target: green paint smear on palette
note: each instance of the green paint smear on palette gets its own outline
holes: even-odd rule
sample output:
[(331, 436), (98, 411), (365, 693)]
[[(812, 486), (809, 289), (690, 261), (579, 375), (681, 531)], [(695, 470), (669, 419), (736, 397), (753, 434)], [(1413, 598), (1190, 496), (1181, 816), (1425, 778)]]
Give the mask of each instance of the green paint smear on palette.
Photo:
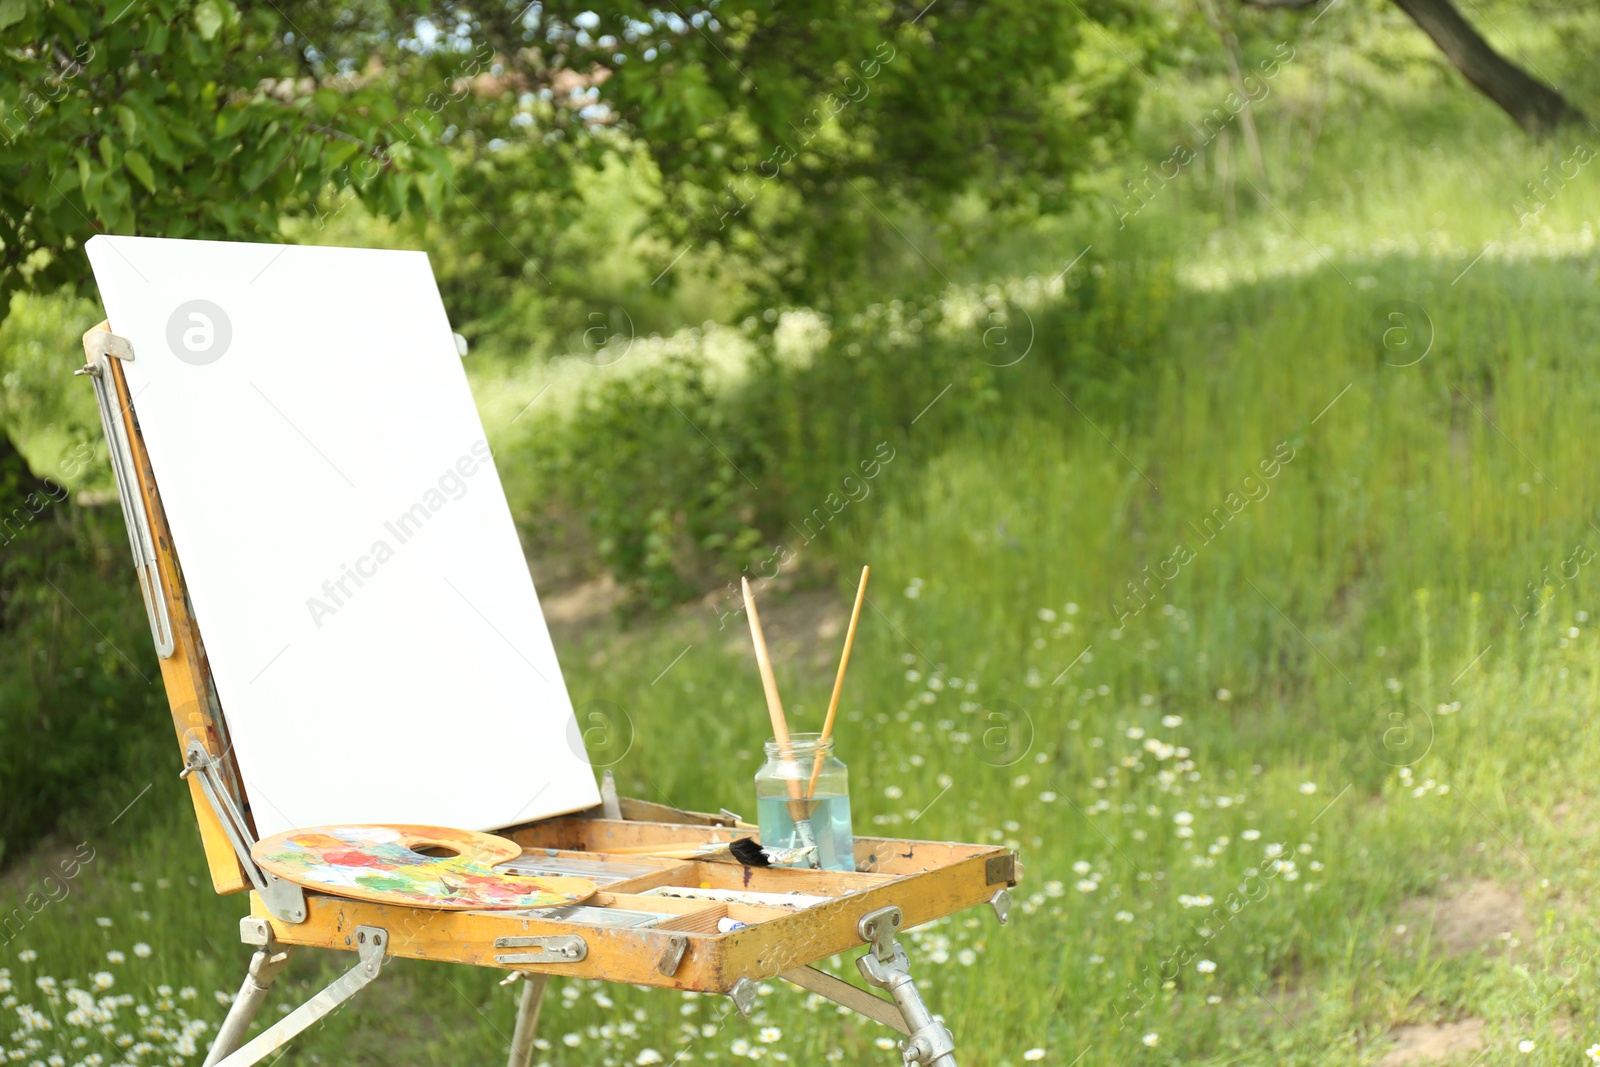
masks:
[(354, 881), (359, 885), (373, 890), (418, 893), (423, 892), (414, 879), (400, 875), (390, 874), (363, 874), (355, 877)]

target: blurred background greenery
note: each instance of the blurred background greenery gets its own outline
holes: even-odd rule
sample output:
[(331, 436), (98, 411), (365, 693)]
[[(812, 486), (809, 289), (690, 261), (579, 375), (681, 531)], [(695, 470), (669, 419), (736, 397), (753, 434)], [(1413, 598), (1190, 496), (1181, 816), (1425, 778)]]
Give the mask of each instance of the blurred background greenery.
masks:
[[(79, 335), (101, 318), (80, 246), (94, 232), (425, 248), (438, 276), (576, 701), (611, 715), (610, 755), (626, 793), (687, 807), (743, 809), (763, 732), (756, 680), (726, 592), (741, 574), (763, 579), (794, 715), (820, 712), (856, 567), (874, 565), (874, 594), (846, 698), (842, 753), (855, 775), (860, 824), (903, 835), (1008, 842), (1024, 850), (1022, 929), (1001, 934), (960, 919), (923, 936), (936, 1000), (968, 1061), (1299, 1063), (1578, 1061), (1595, 1041), (1593, 814), (1600, 659), (1590, 627), (1599, 494), (1588, 436), (1600, 411), (1594, 146), (1600, 12), (1592, 4), (1343, 0), (1293, 9), (1210, 0), (900, 5), (241, 5), (154, 1), (96, 9), (0, 0), (0, 301), (0, 913), (11, 913), (81, 841), (96, 855), (64, 899), (4, 938), (0, 993), (57, 1021), (0, 1034), (13, 1059), (188, 1058), (244, 959), (232, 937), (240, 902), (209, 895), (90, 390), (72, 377)], [(772, 1042), (710, 1004), (571, 984), (547, 1025), (548, 1063), (890, 1056), (799, 996), (762, 1001)], [(485, 974), (399, 966), (372, 992), (389, 1010), (338, 1016), (290, 1055), (353, 1062), (475, 1062), (500, 1053), (514, 1007)], [(74, 1045), (54, 975), (99, 973), (161, 1017)], [(1205, 918), (1240, 880), (1269, 874), (1273, 889), (1220, 929)], [(1453, 14), (1482, 34), (1501, 65), (1434, 27)], [(306, 993), (338, 963), (302, 960), (291, 988)]]

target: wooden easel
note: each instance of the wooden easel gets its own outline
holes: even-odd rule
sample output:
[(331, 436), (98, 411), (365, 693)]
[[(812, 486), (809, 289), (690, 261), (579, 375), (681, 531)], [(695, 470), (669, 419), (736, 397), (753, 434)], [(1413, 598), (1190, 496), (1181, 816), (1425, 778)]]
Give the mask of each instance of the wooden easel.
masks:
[[(95, 388), (210, 873), (217, 893), (249, 892), (250, 914), (241, 921), (241, 940), (257, 948), (243, 985), (204, 1063), (241, 1067), (256, 1064), (379, 977), (384, 960), (397, 956), (477, 965), (513, 972), (525, 979), (509, 1064), (528, 1066), (547, 976), (560, 975), (727, 995), (744, 1016), (752, 1012), (757, 982), (777, 976), (901, 1032), (906, 1062), (955, 1067), (952, 1037), (921, 1000), (896, 932), (987, 902), (1003, 924), (1021, 869), (1013, 852), (989, 846), (857, 837), (855, 872), (746, 867), (611, 853), (611, 849), (668, 842), (691, 846), (748, 836), (752, 827), (727, 814), (710, 816), (617, 797), (608, 780), (603, 805), (588, 812), (498, 830), (522, 846), (525, 862), (583, 862), (606, 878), (601, 893), (573, 912), (442, 911), (371, 903), (301, 889), (263, 872), (249, 857), (256, 826), (231, 752), (226, 725), (121, 364), (132, 348), (103, 322), (84, 335), (87, 374)], [(356, 952), (358, 962), (345, 975), (248, 1042), (245, 1034), (272, 984), (297, 945)], [(815, 962), (864, 944), (870, 949), (857, 963), (866, 982), (891, 994), (889, 1001), (815, 968)], [(612, 925), (627, 912), (654, 915), (652, 925)], [(784, 901), (789, 893), (811, 898), (803, 907)], [(720, 933), (720, 919), (744, 924)]]

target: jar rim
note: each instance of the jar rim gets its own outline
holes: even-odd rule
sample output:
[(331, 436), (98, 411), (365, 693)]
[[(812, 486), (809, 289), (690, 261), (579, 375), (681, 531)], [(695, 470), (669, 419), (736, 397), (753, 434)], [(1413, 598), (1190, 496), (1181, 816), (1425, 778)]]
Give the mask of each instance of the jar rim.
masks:
[(826, 754), (831, 752), (834, 744), (834, 737), (823, 738), (820, 732), (795, 732), (790, 734), (789, 744), (783, 745), (775, 738), (768, 738), (764, 743), (765, 752), (769, 757), (780, 758), (786, 755), (785, 748), (792, 755), (807, 755)]

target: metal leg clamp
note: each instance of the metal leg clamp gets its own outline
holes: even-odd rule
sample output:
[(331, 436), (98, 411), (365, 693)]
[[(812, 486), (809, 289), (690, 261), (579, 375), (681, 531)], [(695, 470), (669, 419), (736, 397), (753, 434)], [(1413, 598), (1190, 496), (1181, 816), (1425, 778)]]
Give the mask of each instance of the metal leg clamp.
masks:
[(352, 936), (360, 960), (355, 966), (296, 1009), (234, 1052), (217, 1061), (216, 1067), (252, 1067), (323, 1018), (378, 977), (385, 958), (388, 934), (379, 927), (357, 926)]
[(956, 1067), (953, 1038), (950, 1032), (927, 1008), (909, 973), (909, 959), (904, 949), (895, 941), (895, 933), (903, 921), (899, 907), (890, 906), (867, 914), (858, 923), (858, 934), (871, 945), (869, 952), (857, 961), (860, 972), (871, 985), (887, 990), (904, 1017), (909, 1037), (901, 1046), (905, 1064), (919, 1063), (929, 1067)]
[(265, 1000), (274, 981), (290, 960), (293, 947), (281, 945), (273, 938), (271, 928), (264, 920), (247, 918), (242, 923), (242, 937), (247, 943), (259, 946), (250, 963), (247, 974), (222, 1024), (204, 1062), (204, 1067), (214, 1067), (241, 1046), (252, 1022)]

